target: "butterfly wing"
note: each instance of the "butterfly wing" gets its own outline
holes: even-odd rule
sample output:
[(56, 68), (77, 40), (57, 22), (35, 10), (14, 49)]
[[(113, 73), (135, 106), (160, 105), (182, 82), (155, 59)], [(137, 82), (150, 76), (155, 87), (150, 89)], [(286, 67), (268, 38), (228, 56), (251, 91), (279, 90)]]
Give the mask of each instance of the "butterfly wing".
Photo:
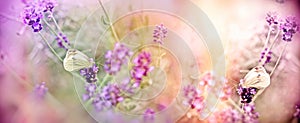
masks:
[(269, 74), (265, 71), (264, 67), (261, 67), (259, 66), (252, 69), (252, 70), (248, 72), (246, 76), (244, 78), (245, 82), (243, 84), (244, 87), (254, 87), (260, 89), (268, 87), (270, 84), (270, 78)]
[(73, 49), (68, 51), (66, 56), (63, 62), (64, 62), (64, 66), (65, 70), (66, 70), (70, 72), (79, 70), (85, 68), (90, 67), (92, 64), (87, 56), (81, 52), (77, 50), (76, 50)]

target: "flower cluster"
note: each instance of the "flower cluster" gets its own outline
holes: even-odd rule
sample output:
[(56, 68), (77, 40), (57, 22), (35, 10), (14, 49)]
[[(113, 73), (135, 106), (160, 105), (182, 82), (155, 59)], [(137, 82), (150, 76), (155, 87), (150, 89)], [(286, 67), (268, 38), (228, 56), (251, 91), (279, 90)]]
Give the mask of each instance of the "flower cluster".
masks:
[(279, 22), (278, 14), (275, 12), (268, 12), (265, 19), (266, 19), (266, 20), (269, 26), (270, 25), (277, 25)]
[(106, 60), (104, 65), (104, 69), (107, 73), (111, 75), (115, 74), (119, 71), (120, 71), (122, 65), (127, 63), (129, 57), (132, 56), (133, 53), (131, 52), (129, 48), (127, 48), (124, 44), (120, 43), (116, 43), (113, 50), (110, 50), (106, 52), (105, 57)]
[(84, 101), (86, 101), (92, 98), (92, 96), (93, 98), (96, 92), (97, 86), (95, 83), (86, 83), (85, 87), (86, 93), (82, 95), (84, 96), (82, 97)]
[(211, 71), (204, 73), (204, 74), (201, 78), (201, 80), (199, 82), (199, 86), (202, 87), (211, 87), (215, 84), (214, 75), (212, 71)]
[(203, 103), (204, 97), (202, 95), (202, 91), (196, 88), (196, 87), (192, 85), (188, 85), (183, 88), (183, 95), (185, 99), (183, 103), (186, 105), (190, 106), (191, 108), (196, 110), (197, 112), (201, 112), (204, 107), (204, 101)]
[(65, 37), (67, 36), (62, 33), (59, 33), (59, 38), (58, 36), (54, 39), (56, 40), (59, 47), (67, 50), (67, 48), (64, 44), (70, 45), (70, 43), (67, 37)]
[(80, 70), (80, 74), (86, 78), (86, 82), (91, 83), (96, 82), (97, 80), (97, 78), (98, 68), (96, 64), (93, 64), (92, 66), (88, 68), (84, 68)]
[(153, 34), (153, 39), (154, 37), (153, 41), (160, 44), (163, 44), (163, 39), (166, 38), (167, 34), (167, 32), (168, 32), (166, 27), (162, 24), (158, 25), (156, 25), (156, 29), (155, 27)]
[(218, 112), (218, 115), (223, 123), (237, 123), (241, 122), (242, 118), (242, 115), (236, 110), (231, 108), (228, 108), (224, 109), (222, 111)]
[[(296, 17), (292, 16), (289, 16), (284, 19), (280, 19), (282, 18), (278, 17), (278, 14), (274, 12), (269, 12), (268, 14), (267, 12), (266, 20), (269, 26), (274, 27), (272, 26), (279, 26), (279, 28), (282, 32), (282, 40), (289, 42), (291, 41), (294, 34), (298, 31), (299, 31), (299, 23), (298, 25)], [(271, 29), (274, 30), (273, 28)]]
[(34, 89), (34, 94), (37, 98), (42, 99), (44, 98), (48, 90), (48, 89), (45, 84), (45, 82), (43, 82), (41, 83), (36, 85)]
[(209, 123), (214, 123), (218, 121), (221, 121), (223, 123), (257, 123), (258, 121), (259, 114), (253, 110), (255, 110), (255, 109), (254, 105), (248, 104), (244, 106), (242, 110), (243, 110), (244, 113), (240, 113), (238, 110), (231, 108), (226, 108), (214, 113), (213, 115), (209, 117)]
[(23, 23), (29, 26), (33, 29), (34, 32), (39, 32), (43, 28), (41, 23), (41, 19), (43, 18), (45, 12), (52, 12), (53, 9), (57, 4), (55, 0), (38, 0), (34, 1), (31, 2), (27, 3), (26, 4), (26, 5), (22, 14), (21, 14), (23, 21)]
[(296, 105), (295, 107), (296, 111), (293, 115), (294, 117), (300, 119), (300, 105)]
[(280, 24), (280, 27), (283, 33), (282, 38), (282, 40), (289, 42), (291, 41), (294, 34), (298, 31), (299, 31), (299, 26), (297, 22), (296, 17), (295, 17), (290, 16), (286, 18), (285, 21), (285, 22)]
[(151, 54), (147, 52), (144, 51), (139, 54), (138, 55), (133, 61), (134, 67), (133, 65), (131, 72), (130, 70), (131, 78), (134, 81), (133, 88), (135, 88), (139, 87), (143, 78), (144, 77), (148, 75), (148, 73), (152, 71), (153, 70), (153, 66), (150, 66), (152, 60), (151, 59)]
[(241, 99), (241, 103), (248, 103), (252, 102), (252, 99), (257, 92), (257, 88), (252, 87), (246, 88), (242, 87), (241, 84), (243, 81), (243, 79), (241, 79), (239, 86), (237, 88), (237, 92), (240, 96), (242, 100)]
[[(262, 64), (264, 65), (271, 62), (272, 52), (267, 50), (269, 49), (268, 48), (264, 48), (266, 49), (261, 53), (261, 56), (259, 62), (261, 62), (265, 59), (264, 63)], [(266, 56), (266, 60), (265, 58)]]
[(258, 123), (258, 120), (259, 116), (258, 112), (255, 112), (255, 105), (253, 104), (244, 104), (242, 110), (243, 108), (244, 113), (243, 118), (243, 122), (248, 123)]
[(120, 89), (116, 84), (112, 84), (110, 83), (102, 88), (101, 92), (97, 93), (93, 99), (93, 104), (96, 110), (99, 111), (100, 111), (106, 108), (110, 108), (112, 106), (116, 106), (116, 105), (124, 100), (124, 97), (122, 97)]

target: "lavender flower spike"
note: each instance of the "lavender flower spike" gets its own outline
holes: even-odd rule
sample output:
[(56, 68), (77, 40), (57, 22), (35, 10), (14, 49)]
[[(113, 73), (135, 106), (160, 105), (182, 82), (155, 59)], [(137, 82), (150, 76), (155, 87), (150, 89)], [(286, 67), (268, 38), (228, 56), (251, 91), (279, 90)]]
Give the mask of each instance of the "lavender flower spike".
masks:
[(106, 52), (105, 57), (106, 60), (104, 65), (104, 69), (108, 74), (113, 75), (120, 71), (122, 65), (127, 63), (130, 56), (132, 56), (133, 53), (131, 52), (129, 48), (127, 48), (124, 44), (120, 43), (116, 43), (114, 49)]
[(158, 25), (156, 25), (156, 29), (155, 27), (153, 34), (153, 39), (154, 37), (153, 41), (160, 44), (163, 44), (163, 39), (166, 38), (167, 34), (167, 32), (168, 32), (166, 27), (162, 24)]

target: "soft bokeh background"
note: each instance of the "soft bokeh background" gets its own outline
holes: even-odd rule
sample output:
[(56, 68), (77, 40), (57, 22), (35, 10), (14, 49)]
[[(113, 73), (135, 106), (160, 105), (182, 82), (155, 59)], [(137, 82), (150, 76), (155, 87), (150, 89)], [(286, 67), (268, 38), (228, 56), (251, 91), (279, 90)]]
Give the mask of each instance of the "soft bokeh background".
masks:
[[(24, 123), (41, 122), (67, 122), (97, 122), (91, 117), (90, 117), (79, 101), (74, 85), (72, 75), (64, 71), (61, 65), (55, 57), (48, 49), (29, 28), (25, 28), (18, 16), (24, 6), (21, 0), (0, 0), (0, 58), (1, 62), (0, 67), (0, 123), (20, 122)], [(287, 0), (282, 3), (275, 0), (192, 0), (192, 2), (201, 8), (207, 15), (215, 27), (222, 41), (225, 51), (227, 63), (227, 76), (233, 80), (237, 81), (245, 75), (238, 72), (241, 69), (251, 69), (255, 64), (256, 60), (259, 56), (260, 49), (256, 45), (264, 40), (266, 31), (265, 24), (265, 14), (270, 11), (276, 11), (283, 17), (290, 15), (296, 15), (299, 19), (299, 2), (295, 0)], [(294, 111), (294, 104), (300, 101), (300, 93), (299, 70), (300, 66), (299, 55), (300, 48), (299, 33), (294, 38), (294, 39), (288, 47), (282, 61), (274, 75), (270, 87), (261, 96), (257, 101), (257, 110), (261, 115), (260, 122), (291, 122)], [(58, 1), (59, 5), (55, 10), (55, 15), (66, 34), (72, 42), (76, 39), (76, 35), (82, 24), (89, 15), (99, 7), (97, 0), (63, 0)], [(49, 89), (48, 93), (45, 100), (34, 100), (32, 96), (34, 84), (45, 81)], [(192, 44), (195, 39), (192, 34), (183, 30), (184, 26), (179, 23), (174, 30), (180, 31), (181, 36), (188, 38), (187, 42)], [(182, 0), (165, 0), (169, 7), (175, 7), (179, 10), (189, 10), (181, 5)], [(199, 58), (199, 65), (205, 67), (209, 61), (206, 55)], [(189, 119), (184, 116), (178, 122), (198, 122), (196, 118)], [(109, 8), (111, 15), (119, 8)], [(278, 46), (274, 52), (279, 54), (280, 50)], [(156, 16), (158, 22), (159, 24), (159, 16)], [(202, 68), (204, 70), (210, 68)]]

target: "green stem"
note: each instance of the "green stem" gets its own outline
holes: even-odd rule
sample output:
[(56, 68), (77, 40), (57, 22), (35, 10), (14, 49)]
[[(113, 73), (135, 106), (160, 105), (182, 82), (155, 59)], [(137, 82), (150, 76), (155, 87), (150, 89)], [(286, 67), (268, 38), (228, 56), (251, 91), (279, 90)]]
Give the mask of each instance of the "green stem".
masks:
[(62, 63), (63, 60), (61, 58), (52, 47), (44, 36), (39, 32), (39, 34), (42, 38), (43, 40), (48, 46), (51, 50), (57, 57)]
[(109, 76), (109, 74), (106, 74), (103, 78), (99, 87), (102, 88), (106, 82)]
[(105, 8), (101, 0), (98, 0), (99, 3), (102, 9), (103, 10), (106, 17), (109, 22), (109, 25), (114, 37), (117, 43), (119, 41), (119, 37), (117, 35), (112, 23)]

